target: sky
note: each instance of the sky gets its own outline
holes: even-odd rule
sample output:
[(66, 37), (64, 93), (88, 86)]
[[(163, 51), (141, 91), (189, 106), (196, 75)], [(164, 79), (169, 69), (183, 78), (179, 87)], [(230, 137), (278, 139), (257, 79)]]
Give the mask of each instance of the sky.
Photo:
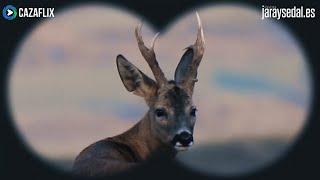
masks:
[[(115, 62), (115, 56), (122, 54), (149, 76), (153, 78), (151, 71), (141, 56), (134, 37), (134, 27), (142, 20), (139, 16), (123, 10), (108, 6), (87, 5), (73, 8), (57, 13), (55, 18), (41, 22), (26, 37), (17, 51), (11, 71), (10, 82), (10, 103), (16, 127), (26, 145), (42, 157), (57, 160), (64, 158), (74, 158), (83, 148), (96, 141), (123, 132), (137, 122), (147, 111), (147, 107), (142, 99), (126, 91), (118, 75)], [(185, 156), (196, 155), (198, 147), (238, 141), (254, 142), (267, 139), (282, 139), (284, 147), (289, 147), (302, 130), (307, 116), (311, 95), (308, 65), (299, 44), (285, 26), (274, 20), (261, 20), (260, 11), (243, 6), (229, 5), (215, 5), (197, 9), (203, 24), (206, 43), (205, 53), (198, 71), (198, 77), (193, 98), (199, 110), (199, 114), (195, 129), (195, 149)], [(175, 69), (183, 53), (183, 49), (195, 42), (197, 26), (195, 12), (189, 12), (171, 22), (167, 29), (160, 33), (155, 49), (158, 61), (166, 76), (172, 78)], [(150, 26), (148, 22), (144, 22), (142, 33), (147, 45), (157, 31)], [(263, 154), (257, 161), (261, 161), (260, 165), (278, 156), (282, 151), (274, 150), (265, 160)]]

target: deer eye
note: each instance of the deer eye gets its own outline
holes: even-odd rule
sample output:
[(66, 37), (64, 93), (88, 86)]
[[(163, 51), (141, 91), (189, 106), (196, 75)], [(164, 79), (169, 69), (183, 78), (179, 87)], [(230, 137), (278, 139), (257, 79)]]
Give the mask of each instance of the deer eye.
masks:
[(197, 108), (196, 110), (196, 108), (192, 108), (190, 112), (190, 115), (195, 117), (196, 115)]
[(157, 117), (161, 117), (166, 116), (166, 111), (164, 109), (160, 108), (159, 108), (155, 110), (155, 114)]

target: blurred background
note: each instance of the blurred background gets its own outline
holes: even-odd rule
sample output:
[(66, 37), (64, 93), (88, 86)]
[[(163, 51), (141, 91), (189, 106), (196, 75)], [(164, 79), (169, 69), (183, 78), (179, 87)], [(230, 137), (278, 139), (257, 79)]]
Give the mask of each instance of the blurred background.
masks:
[[(195, 144), (191, 149), (178, 155), (178, 161), (189, 168), (207, 174), (230, 176), (249, 173), (269, 165), (285, 153), (302, 131), (308, 111), (311, 91), (307, 63), (302, 51), (294, 38), (287, 29), (275, 20), (261, 20), (260, 10), (231, 4), (210, 6), (197, 9), (203, 23), (206, 42), (206, 51), (199, 68), (198, 79), (195, 89), (194, 100), (199, 110), (194, 134)], [(71, 167), (75, 156), (87, 146), (103, 138), (116, 135), (130, 128), (147, 112), (147, 107), (142, 99), (126, 91), (118, 75), (114, 58), (120, 53), (152, 78), (152, 73), (140, 54), (134, 36), (134, 28), (142, 18), (127, 11), (108, 6), (96, 5), (88, 5), (71, 8), (55, 14), (55, 18), (46, 20), (38, 24), (25, 39), (18, 50), (12, 66), (9, 86), (11, 107), (16, 127), (27, 147), (31, 148), (41, 159), (68, 171)], [(155, 48), (159, 63), (167, 77), (173, 78), (174, 71), (183, 53), (183, 49), (193, 43), (196, 37), (197, 25), (195, 13), (191, 11), (171, 23), (166, 30), (162, 32)], [(144, 39), (147, 44), (156, 32), (148, 23), (144, 21), (143, 32)]]

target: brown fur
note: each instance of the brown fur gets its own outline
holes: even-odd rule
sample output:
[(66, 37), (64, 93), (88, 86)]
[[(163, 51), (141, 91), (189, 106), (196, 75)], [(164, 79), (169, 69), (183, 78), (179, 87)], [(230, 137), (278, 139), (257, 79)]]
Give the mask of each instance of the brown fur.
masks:
[(157, 140), (150, 131), (150, 120), (148, 117), (149, 113), (148, 112), (142, 120), (141, 120), (129, 130), (117, 136), (112, 137), (104, 139), (93, 144), (83, 150), (77, 157), (74, 163), (73, 170), (76, 174), (80, 175), (91, 176), (97, 176), (111, 174), (119, 172), (128, 169), (137, 165), (148, 158), (154, 153), (158, 151), (169, 151), (175, 154), (175, 152), (166, 145)]

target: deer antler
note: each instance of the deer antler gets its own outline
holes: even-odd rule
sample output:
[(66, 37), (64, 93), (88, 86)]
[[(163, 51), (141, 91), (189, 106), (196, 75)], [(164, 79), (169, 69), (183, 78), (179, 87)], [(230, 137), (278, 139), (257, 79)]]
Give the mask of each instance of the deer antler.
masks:
[[(198, 25), (198, 29), (196, 42), (192, 45), (186, 48), (187, 49), (192, 49), (194, 53), (192, 63), (193, 61), (193, 65), (194, 65), (192, 69), (193, 70), (197, 71), (199, 64), (202, 59), (204, 52), (205, 42), (204, 37), (202, 24), (199, 15), (197, 11), (196, 14)], [(194, 83), (195, 82), (199, 81), (197, 79), (193, 79)], [(191, 74), (193, 73), (192, 71)]]
[(150, 49), (146, 47), (143, 41), (141, 34), (142, 23), (135, 28), (135, 34), (138, 44), (139, 49), (142, 55), (147, 62), (153, 73), (158, 84), (161, 85), (165, 84), (167, 81), (167, 80), (164, 74), (159, 66), (158, 62), (157, 62), (154, 50), (155, 41), (156, 41), (159, 34), (158, 32), (153, 38)]
[(198, 12), (196, 12), (197, 20), (198, 24), (198, 28), (197, 41), (199, 44), (200, 45), (204, 46), (205, 41), (204, 38), (203, 29), (202, 25)]
[[(204, 48), (205, 42), (204, 37), (202, 24), (199, 15), (197, 11), (196, 14), (198, 25), (198, 29), (196, 42), (192, 45), (187, 48), (187, 49), (189, 48), (193, 49), (194, 53), (193, 59), (192, 61), (194, 65), (193, 71), (195, 71), (196, 72), (191, 72), (191, 74), (193, 73), (197, 73), (197, 69), (203, 56), (204, 52)], [(196, 78), (192, 80), (193, 82), (194, 83), (198, 81)]]
[(198, 81), (197, 78), (197, 70), (198, 68), (204, 53), (205, 45), (203, 31), (203, 29), (200, 18), (197, 12), (196, 13), (198, 23), (198, 27), (197, 38), (194, 44), (187, 47), (185, 52), (180, 61), (177, 67), (175, 74), (175, 79), (176, 81), (187, 89), (189, 89), (191, 93), (193, 92), (194, 84)]
[(198, 27), (197, 38), (194, 44), (186, 48), (187, 49), (192, 49), (193, 51), (193, 57), (191, 65), (189, 69), (189, 76), (190, 76), (195, 78), (187, 78), (186, 86), (190, 87), (193, 91), (194, 83), (198, 81), (197, 76), (197, 70), (200, 63), (202, 59), (204, 52), (205, 47), (205, 43), (203, 29), (202, 25), (198, 12), (196, 12), (197, 21), (198, 23)]

